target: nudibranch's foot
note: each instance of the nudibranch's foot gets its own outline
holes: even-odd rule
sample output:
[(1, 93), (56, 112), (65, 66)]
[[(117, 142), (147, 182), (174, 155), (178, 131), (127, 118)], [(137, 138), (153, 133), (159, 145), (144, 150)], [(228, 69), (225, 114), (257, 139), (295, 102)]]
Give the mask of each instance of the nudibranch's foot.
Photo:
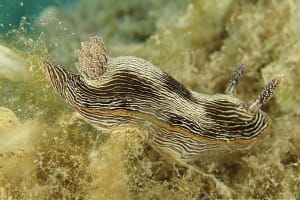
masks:
[(231, 76), (231, 79), (225, 91), (225, 93), (231, 94), (236, 92), (236, 89), (240, 79), (244, 73), (247, 66), (248, 61), (247, 57), (244, 57), (240, 63), (237, 67), (233, 72)]
[(272, 79), (263, 89), (256, 100), (252, 103), (250, 105), (248, 109), (251, 113), (255, 113), (259, 110), (261, 106), (265, 105), (274, 95), (276, 91), (279, 88), (281, 81), (282, 83), (283, 77), (284, 76), (280, 75)]

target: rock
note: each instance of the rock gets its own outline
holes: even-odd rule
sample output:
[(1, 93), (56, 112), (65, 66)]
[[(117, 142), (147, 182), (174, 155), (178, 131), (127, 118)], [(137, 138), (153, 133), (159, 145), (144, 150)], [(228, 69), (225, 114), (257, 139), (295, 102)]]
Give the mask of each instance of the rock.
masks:
[(25, 61), (23, 57), (19, 55), (18, 54), (7, 47), (0, 45), (0, 79), (8, 79), (13, 81), (22, 80), (26, 79), (25, 66)]
[(0, 107), (0, 133), (6, 132), (10, 130), (11, 129), (15, 129), (16, 126), (20, 125), (20, 121), (19, 120), (16, 116), (15, 113), (7, 108), (3, 107)]

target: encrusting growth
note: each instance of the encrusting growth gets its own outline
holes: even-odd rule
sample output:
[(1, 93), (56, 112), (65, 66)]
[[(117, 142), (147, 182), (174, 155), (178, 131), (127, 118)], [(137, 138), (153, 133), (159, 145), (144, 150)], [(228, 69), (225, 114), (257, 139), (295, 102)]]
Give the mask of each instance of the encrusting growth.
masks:
[(131, 126), (138, 127), (144, 130), (148, 143), (154, 148), (161, 153), (182, 161), (187, 161), (197, 157), (201, 152), (225, 145), (241, 147), (246, 147), (250, 145), (267, 132), (269, 125), (268, 118), (260, 109), (274, 94), (280, 83), (281, 78), (275, 78), (265, 87), (257, 100), (249, 106), (233, 95), (240, 79), (245, 70), (247, 59), (245, 58), (233, 73), (225, 94), (208, 95), (189, 90), (169, 75), (150, 63), (142, 59), (130, 56), (122, 56), (114, 58), (108, 56), (102, 40), (98, 37), (94, 37), (80, 45), (82, 49), (76, 52), (79, 61), (76, 65), (79, 73), (75, 74), (49, 61), (44, 62), (52, 84), (57, 93), (61, 95), (69, 105), (73, 108), (98, 130), (120, 128)]

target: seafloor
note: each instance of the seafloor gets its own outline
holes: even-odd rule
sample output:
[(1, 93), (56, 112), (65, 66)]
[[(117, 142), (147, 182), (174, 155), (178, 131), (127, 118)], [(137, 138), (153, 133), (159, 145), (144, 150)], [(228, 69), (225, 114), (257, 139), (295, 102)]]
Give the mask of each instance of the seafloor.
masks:
[[(0, 62), (0, 199), (217, 199), (275, 199), (300, 199), (300, 51), (300, 2), (296, 0), (268, 0), (264, 1), (246, 0), (235, 1), (231, 0), (151, 1), (103, 1), (82, 0), (75, 11), (64, 10), (53, 7), (47, 8), (35, 22), (29, 22), (24, 19), (18, 28), (1, 37)], [(74, 50), (79, 48), (80, 42), (96, 35), (103, 37), (111, 56), (126, 55), (134, 55), (150, 61), (171, 75), (190, 89), (203, 93), (222, 93), (233, 69), (242, 57), (246, 55), (249, 59), (249, 67), (238, 88), (238, 96), (246, 102), (254, 100), (264, 85), (275, 75), (282, 74), (285, 78), (275, 98), (262, 108), (272, 119), (272, 127), (269, 134), (249, 149), (239, 150), (224, 148), (204, 153), (188, 168), (168, 161), (151, 149), (135, 129), (118, 130), (111, 132), (99, 132), (77, 117), (64, 101), (54, 93), (41, 61), (45, 58), (50, 59), (74, 71)]]

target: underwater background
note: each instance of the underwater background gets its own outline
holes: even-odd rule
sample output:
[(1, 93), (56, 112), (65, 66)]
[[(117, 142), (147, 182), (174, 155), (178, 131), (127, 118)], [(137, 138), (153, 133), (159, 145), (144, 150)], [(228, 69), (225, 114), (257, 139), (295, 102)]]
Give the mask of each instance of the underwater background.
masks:
[[(300, 46), (300, 2), (296, 0), (283, 1), (277, 0), (258, 1), (254, 0), (184, 0), (125, 0), (90, 0), (20, 1), (0, 0), (0, 199), (227, 199), (232, 198), (236, 199), (263, 198), (300, 199)], [(73, 71), (76, 60), (73, 52), (79, 48), (81, 42), (95, 35), (102, 37), (111, 56), (130, 55), (146, 59), (171, 75), (182, 84), (195, 91), (208, 94), (223, 93), (232, 71), (237, 63), (247, 54), (249, 61), (249, 66), (238, 88), (238, 96), (246, 102), (255, 99), (265, 84), (276, 75), (280, 74), (284, 75), (284, 81), (275, 96), (263, 109), (273, 122), (269, 134), (248, 150), (221, 149), (204, 153), (190, 165), (200, 170), (195, 171), (167, 160), (152, 149), (136, 129), (130, 128), (104, 132), (98, 131), (80, 119), (64, 101), (55, 94), (42, 63), (43, 59), (49, 59)]]

